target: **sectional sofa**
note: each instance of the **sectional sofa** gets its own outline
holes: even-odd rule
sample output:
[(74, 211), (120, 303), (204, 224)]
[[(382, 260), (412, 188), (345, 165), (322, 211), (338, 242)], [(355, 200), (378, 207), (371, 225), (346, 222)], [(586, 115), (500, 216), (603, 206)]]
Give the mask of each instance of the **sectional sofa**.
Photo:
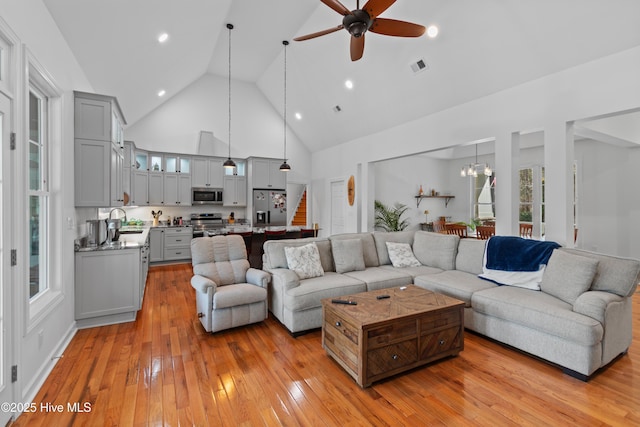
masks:
[(464, 320), (466, 328), (561, 366), (570, 375), (586, 380), (597, 370), (627, 351), (632, 341), (632, 297), (636, 289), (640, 272), (640, 261), (573, 249), (561, 248), (554, 250), (542, 275), (538, 290), (517, 286), (503, 286), (478, 277), (485, 272), (485, 241), (422, 231), (340, 234), (332, 237), (265, 241), (262, 268), (273, 275), (269, 290), (269, 311), (294, 335), (322, 326), (321, 300), (370, 290), (414, 284), (465, 301)]

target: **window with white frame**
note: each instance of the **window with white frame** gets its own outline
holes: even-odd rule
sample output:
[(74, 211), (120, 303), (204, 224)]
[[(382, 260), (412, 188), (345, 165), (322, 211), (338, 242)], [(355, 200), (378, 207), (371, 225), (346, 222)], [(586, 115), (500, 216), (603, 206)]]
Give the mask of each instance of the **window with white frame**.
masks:
[(495, 220), (495, 190), (496, 180), (495, 171), (489, 176), (482, 174), (477, 174), (477, 176), (473, 177), (473, 199), (474, 203), (473, 208), (473, 218), (480, 220)]
[(544, 236), (545, 214), (545, 171), (543, 166), (533, 166), (520, 169), (519, 174), (519, 189), (520, 193), (519, 208), (519, 222), (533, 225), (537, 235)]
[(29, 238), (28, 242), (29, 264), (29, 298), (33, 298), (48, 288), (49, 232), (49, 212), (50, 200), (48, 170), (48, 131), (48, 98), (34, 81), (30, 81), (29, 94), (28, 121), (28, 149), (27, 153), (28, 187), (28, 226)]

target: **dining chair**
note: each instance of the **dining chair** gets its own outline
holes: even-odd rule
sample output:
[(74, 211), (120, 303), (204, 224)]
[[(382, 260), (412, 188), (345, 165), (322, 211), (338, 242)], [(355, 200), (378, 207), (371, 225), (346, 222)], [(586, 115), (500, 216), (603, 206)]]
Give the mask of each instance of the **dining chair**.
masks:
[(532, 224), (522, 223), (520, 223), (520, 229), (519, 227), (520, 233), (520, 237), (525, 238), (531, 239), (532, 237)]
[(464, 238), (468, 237), (467, 230), (467, 225), (463, 224), (453, 223), (447, 223), (445, 226), (446, 230), (446, 234), (457, 235), (462, 238)]
[(445, 221), (441, 220), (434, 220), (433, 223), (433, 232), (440, 233), (446, 233), (445, 225)]
[(480, 225), (476, 227), (477, 237), (478, 239), (485, 240), (489, 239), (490, 237), (495, 235), (495, 226)]

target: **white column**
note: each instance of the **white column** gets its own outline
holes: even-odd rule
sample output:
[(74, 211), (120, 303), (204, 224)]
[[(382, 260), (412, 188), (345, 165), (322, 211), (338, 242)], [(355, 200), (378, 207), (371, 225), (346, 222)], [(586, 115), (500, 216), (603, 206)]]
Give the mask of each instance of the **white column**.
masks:
[(497, 182), (496, 187), (496, 235), (519, 235), (518, 221), (519, 203), (519, 134), (505, 131), (496, 136), (495, 147), (495, 170)]
[(573, 166), (574, 158), (573, 123), (554, 122), (549, 124), (545, 127), (544, 140), (545, 175), (545, 240), (557, 242), (564, 246), (573, 247), (574, 243), (573, 234)]

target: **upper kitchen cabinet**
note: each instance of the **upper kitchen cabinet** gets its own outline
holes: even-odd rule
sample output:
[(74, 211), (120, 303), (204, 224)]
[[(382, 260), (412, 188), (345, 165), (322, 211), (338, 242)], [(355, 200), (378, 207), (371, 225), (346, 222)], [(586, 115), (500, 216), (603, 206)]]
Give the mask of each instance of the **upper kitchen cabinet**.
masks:
[(256, 158), (249, 159), (252, 188), (267, 189), (286, 189), (286, 173), (279, 170), (282, 160), (280, 159)]
[(199, 187), (223, 188), (223, 175), (224, 177), (223, 167), (224, 159), (208, 157), (193, 157), (191, 164), (192, 187)]
[(90, 93), (75, 91), (75, 138), (82, 139), (105, 141), (110, 141), (120, 146), (124, 146), (124, 134), (123, 127), (126, 123), (117, 100), (115, 97)]
[(75, 92), (74, 135), (75, 141), (74, 157), (75, 167), (75, 205), (79, 207), (111, 207), (124, 205), (124, 195), (125, 151), (122, 127), (125, 122), (116, 99), (108, 96), (79, 92)]

